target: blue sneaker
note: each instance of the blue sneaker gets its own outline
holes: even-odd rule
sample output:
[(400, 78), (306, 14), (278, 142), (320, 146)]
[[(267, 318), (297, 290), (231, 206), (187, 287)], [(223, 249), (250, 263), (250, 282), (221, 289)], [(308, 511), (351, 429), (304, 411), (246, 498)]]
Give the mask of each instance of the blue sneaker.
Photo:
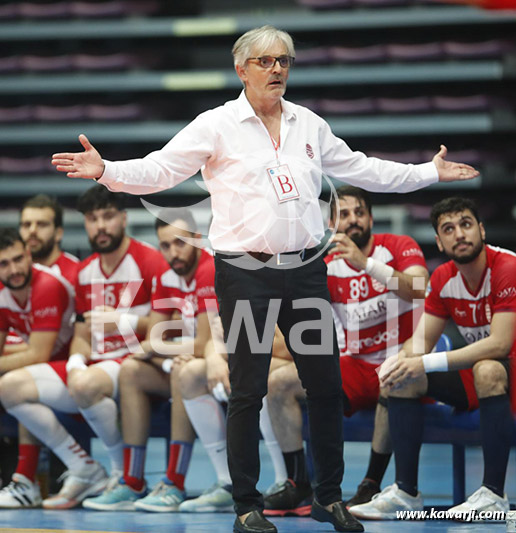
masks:
[(82, 504), (84, 508), (103, 511), (134, 511), (136, 501), (146, 496), (148, 492), (146, 486), (141, 492), (137, 492), (132, 489), (121, 479), (115, 484), (108, 486), (104, 492), (97, 497), (84, 500)]
[(184, 501), (186, 496), (184, 491), (181, 491), (178, 487), (163, 480), (160, 481), (146, 497), (138, 500), (134, 505), (136, 509), (152, 512), (177, 512), (180, 504)]
[(230, 485), (225, 485), (220, 483), (216, 483), (197, 498), (184, 501), (179, 507), (179, 511), (186, 513), (201, 513), (224, 512), (233, 512), (233, 502)]

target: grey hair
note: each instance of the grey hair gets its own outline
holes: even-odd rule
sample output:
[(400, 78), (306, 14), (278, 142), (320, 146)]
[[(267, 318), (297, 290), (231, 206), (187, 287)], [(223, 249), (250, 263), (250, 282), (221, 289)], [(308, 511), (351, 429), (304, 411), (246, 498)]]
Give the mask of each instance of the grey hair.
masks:
[(295, 58), (295, 50), (292, 37), (286, 32), (269, 25), (266, 25), (261, 27), (253, 29), (240, 36), (234, 44), (232, 51), (235, 66), (243, 66), (245, 62), (250, 56), (253, 50), (258, 55), (267, 50), (270, 46), (280, 40), (287, 47), (287, 55)]

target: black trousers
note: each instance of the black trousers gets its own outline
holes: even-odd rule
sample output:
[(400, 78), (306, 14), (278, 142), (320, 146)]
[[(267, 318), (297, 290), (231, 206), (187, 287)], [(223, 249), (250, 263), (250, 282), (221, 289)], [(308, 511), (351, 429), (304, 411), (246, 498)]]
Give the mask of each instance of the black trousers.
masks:
[[(341, 483), (344, 470), (342, 424), (343, 408), (338, 346), (331, 312), (326, 314), (321, 332), (321, 311), (316, 306), (300, 307), (309, 304), (305, 299), (311, 298), (323, 304), (326, 309), (330, 309), (326, 267), (322, 258), (299, 264), (298, 268), (280, 269), (266, 267), (256, 270), (247, 270), (228, 263), (223, 254), (215, 254), (216, 273), (215, 286), (225, 338), (228, 348), (231, 390), (228, 409), (227, 434), (228, 463), (233, 485), (233, 496), (236, 514), (241, 515), (251, 511), (263, 509), (263, 497), (256, 489), (260, 468), (258, 447), (259, 439), (259, 412), (266, 394), (274, 328), (277, 321), (295, 361), (302, 384), (306, 390), (308, 412), (315, 476), (315, 496), (323, 506), (341, 500)], [(326, 353), (320, 353), (322, 341), (326, 341)], [(240, 318), (245, 315), (249, 321), (245, 327)], [(257, 341), (263, 341), (268, 335), (268, 341), (257, 347)], [(274, 311), (280, 309), (276, 320)]]

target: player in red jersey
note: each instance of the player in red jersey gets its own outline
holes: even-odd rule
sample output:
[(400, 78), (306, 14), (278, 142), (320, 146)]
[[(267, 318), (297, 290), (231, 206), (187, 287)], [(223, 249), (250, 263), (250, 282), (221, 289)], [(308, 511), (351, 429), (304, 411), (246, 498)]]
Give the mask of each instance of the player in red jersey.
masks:
[[(118, 479), (123, 465), (123, 442), (117, 425), (118, 413), (116, 402), (118, 391), (118, 375), (122, 358), (137, 349), (146, 332), (154, 272), (162, 259), (158, 251), (125, 235), (127, 219), (122, 196), (109, 192), (99, 185), (84, 193), (79, 200), (78, 209), (85, 214), (85, 226), (94, 254), (79, 264), (76, 288), (76, 324), (68, 361), (31, 366), (12, 374), (9, 383), (4, 387), (2, 398), (21, 423), (35, 436), (56, 453), (68, 468), (68, 475), (59, 494), (43, 501), (44, 508), (63, 509), (76, 506), (87, 496), (97, 493), (105, 488), (107, 479), (104, 469), (90, 458), (59, 422), (52, 409), (70, 413), (80, 412), (107, 448), (114, 480)], [(25, 384), (22, 394), (17, 387), (19, 383)], [(32, 442), (35, 449), (25, 455), (36, 454), (36, 442)]]
[[(482, 486), (463, 503), (450, 509), (451, 514), (478, 511), (509, 511), (509, 504), (504, 487), (513, 427), (510, 403), (508, 394), (510, 363), (516, 353), (515, 333), (516, 321), (516, 253), (485, 244), (485, 231), (473, 202), (463, 198), (448, 198), (434, 205), (431, 216), (439, 249), (451, 260), (437, 268), (431, 277), (423, 318), (418, 325), (413, 337), (406, 342), (399, 354), (390, 358), (381, 366), (380, 379), (383, 386), (389, 389), (389, 423), (396, 464), (396, 483), (383, 490), (372, 502), (351, 508), (358, 517), (381, 519), (396, 519), (396, 510), (423, 510), (422, 498), (417, 488), (418, 464), (424, 421), (420, 396), (427, 395), (464, 411), (479, 408), (481, 437), (484, 460), (484, 475)], [(453, 320), (466, 342), (466, 346), (446, 352), (431, 353), (449, 318)]]
[[(0, 398), (9, 412), (12, 403), (6, 401), (4, 394), (13, 383), (12, 376), (19, 372), (24, 372), (23, 367), (51, 360), (63, 359), (67, 357), (73, 330), (71, 321), (74, 309), (73, 287), (62, 277), (57, 275), (46, 267), (32, 263), (30, 251), (19, 235), (16, 229), (1, 229), (0, 234), (0, 277), (3, 287), (0, 291), (0, 351), (1, 351), (10, 328), (22, 339), (24, 349), (0, 357), (0, 372), (3, 376), (0, 382)], [(32, 490), (32, 483), (26, 476), (26, 467), (35, 474), (38, 458), (37, 453), (32, 459), (32, 466), (20, 465), (13, 477), (13, 482), (0, 492), (0, 507), (32, 506), (40, 504), (39, 491)], [(30, 384), (18, 381), (16, 393), (21, 395)], [(25, 449), (22, 437), (20, 436), (20, 455)]]
[[(214, 257), (205, 250), (193, 245), (190, 240), (199, 238), (194, 219), (187, 209), (174, 209), (156, 220), (156, 228), (160, 249), (166, 262), (157, 274), (146, 340), (143, 344), (145, 356), (136, 355), (125, 360), (120, 375), (122, 426), (125, 445), (123, 477), (118, 484), (110, 487), (100, 496), (86, 500), (83, 505), (88, 508), (107, 511), (130, 510), (136, 509), (161, 512), (176, 511), (185, 498), (184, 479), (190, 460), (195, 433), (188, 419), (179, 391), (178, 370), (182, 364), (194, 357), (203, 357), (206, 346), (211, 337), (210, 319), (206, 301), (212, 300), (216, 306), (216, 298), (214, 290)], [(151, 402), (153, 395), (168, 398), (172, 395), (171, 435), (169, 461), (166, 475), (148, 495), (144, 478), (144, 468)], [(172, 218), (169, 223), (164, 220)]]
[[(42, 194), (31, 198), (24, 204), (20, 212), (20, 220), (19, 229), (20, 235), (31, 253), (33, 262), (49, 267), (56, 273), (62, 275), (74, 286), (76, 278), (78, 259), (70, 254), (61, 251), (60, 244), (63, 234), (63, 211), (61, 205), (54, 199)], [(13, 353), (27, 348), (20, 337), (10, 331), (5, 343), (3, 353)]]
[[(378, 406), (369, 467), (365, 478), (352, 500), (368, 501), (374, 493), (379, 492), (379, 485), (389, 461), (391, 450), (387, 420), (386, 402), (379, 398), (379, 383), (376, 370), (386, 357), (398, 352), (403, 342), (411, 336), (421, 309), (417, 312), (417, 300), (422, 301), (428, 276), (422, 250), (411, 237), (388, 234), (372, 234), (373, 220), (370, 199), (365, 191), (351, 186), (344, 186), (337, 190), (339, 209), (333, 204), (331, 225), (337, 230), (334, 240), (336, 246), (326, 258), (328, 269), (328, 285), (337, 327), (337, 335), (341, 352), (340, 363), (345, 411), (347, 417), (359, 410)], [(306, 469), (301, 432), (302, 418), (298, 400), (306, 396), (294, 365), (290, 364), (272, 373), (269, 382), (268, 398), (273, 426), (284, 455), (289, 478), (279, 491), (265, 498), (265, 514), (272, 515), (296, 514), (301, 516), (310, 512), (312, 492)]]

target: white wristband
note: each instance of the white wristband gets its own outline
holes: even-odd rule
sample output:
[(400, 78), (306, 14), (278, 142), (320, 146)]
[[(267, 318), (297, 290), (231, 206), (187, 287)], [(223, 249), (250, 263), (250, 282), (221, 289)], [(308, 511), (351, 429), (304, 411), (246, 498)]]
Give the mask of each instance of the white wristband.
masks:
[(167, 358), (163, 360), (162, 365), (162, 369), (165, 373), (169, 374), (171, 371), (173, 364), (173, 359), (171, 358)]
[(377, 280), (384, 285), (387, 286), (388, 282), (392, 277), (394, 273), (393, 267), (387, 265), (369, 256), (366, 263), (365, 272)]
[(127, 335), (136, 334), (136, 330), (138, 325), (139, 317), (138, 315), (129, 313), (125, 313), (120, 316), (118, 323), (118, 330), (121, 335)]
[(86, 362), (86, 358), (83, 354), (79, 353), (73, 353), (69, 358), (66, 364), (66, 369), (67, 373), (74, 369), (83, 369), (87, 368)]
[(423, 365), (426, 373), (435, 372), (444, 372), (448, 371), (448, 367), (447, 352), (434, 352), (422, 356)]
[(212, 394), (217, 401), (222, 402), (228, 402), (228, 397), (224, 386), (222, 382), (218, 382), (216, 386), (212, 389)]

